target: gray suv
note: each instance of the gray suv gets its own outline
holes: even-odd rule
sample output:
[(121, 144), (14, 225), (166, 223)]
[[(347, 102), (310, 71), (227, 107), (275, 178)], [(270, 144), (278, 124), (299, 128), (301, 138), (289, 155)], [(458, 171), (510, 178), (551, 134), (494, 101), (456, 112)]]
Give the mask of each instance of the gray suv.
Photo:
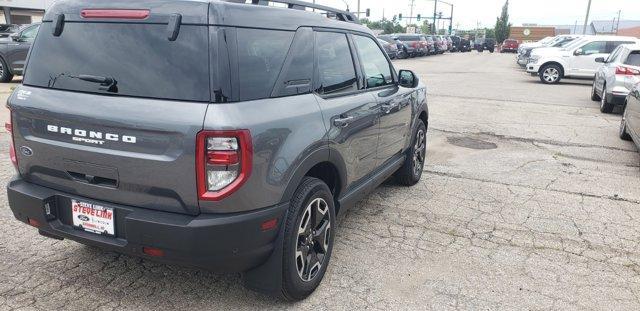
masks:
[(30, 24), (32, 25), (21, 26), (16, 32), (11, 34), (6, 38), (0, 40), (0, 82), (5, 83), (11, 81), (15, 75), (22, 75), (29, 50), (38, 32), (39, 24)]
[(10, 97), (11, 123), (6, 126), (12, 133), (11, 158), (19, 174), (8, 185), (8, 200), (16, 219), (37, 228), (42, 235), (56, 239), (69, 239), (115, 252), (224, 272), (242, 272), (243, 284), (252, 289), (293, 300), (306, 298), (318, 286), (329, 264), (339, 215), (392, 175), (401, 185), (412, 186), (420, 180), (425, 160), (427, 122), (426, 89), (411, 71), (396, 71), (371, 31), (360, 24), (352, 13), (297, 1), (272, 1), (286, 4), (280, 7), (222, 1), (166, 0), (66, 0), (56, 2), (46, 13), (29, 56), (23, 83)]

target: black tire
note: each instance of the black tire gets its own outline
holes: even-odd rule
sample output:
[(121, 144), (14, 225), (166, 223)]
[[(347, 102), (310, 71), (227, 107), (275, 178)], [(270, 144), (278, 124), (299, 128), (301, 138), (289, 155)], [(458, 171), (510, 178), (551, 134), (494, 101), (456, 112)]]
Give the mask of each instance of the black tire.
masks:
[(0, 83), (6, 83), (11, 82), (14, 76), (15, 75), (11, 74), (9, 69), (4, 59), (0, 58), (0, 67), (1, 65), (0, 72)]
[[(292, 301), (302, 300), (311, 294), (318, 286), (322, 280), (330, 260), (335, 234), (335, 212), (334, 199), (328, 186), (317, 178), (305, 177), (297, 189), (290, 204), (288, 215), (285, 223), (283, 261), (283, 279), (282, 294), (285, 299)], [(316, 269), (316, 260), (319, 265)]]
[(596, 86), (597, 76), (594, 80), (592, 87), (591, 98), (592, 101), (600, 101), (601, 99), (599, 95), (598, 95), (596, 90)]
[(427, 130), (426, 126), (423, 122), (419, 122), (413, 134), (411, 146), (407, 154), (407, 158), (402, 166), (395, 174), (396, 179), (401, 185), (408, 186), (412, 186), (419, 182), (422, 175), (426, 157), (426, 139)]
[(632, 141), (632, 139), (629, 133), (628, 132), (626, 124), (626, 109), (627, 105), (625, 104), (622, 115), (619, 131), (619, 137), (623, 140), (628, 141)]
[(602, 94), (600, 97), (600, 111), (603, 113), (610, 113), (612, 112), (614, 108), (614, 104), (609, 101), (606, 94), (606, 84), (603, 84), (603, 89)]
[(539, 77), (542, 82), (546, 84), (556, 84), (560, 82), (563, 76), (563, 70), (561, 66), (557, 64), (548, 64), (540, 68), (539, 73)]

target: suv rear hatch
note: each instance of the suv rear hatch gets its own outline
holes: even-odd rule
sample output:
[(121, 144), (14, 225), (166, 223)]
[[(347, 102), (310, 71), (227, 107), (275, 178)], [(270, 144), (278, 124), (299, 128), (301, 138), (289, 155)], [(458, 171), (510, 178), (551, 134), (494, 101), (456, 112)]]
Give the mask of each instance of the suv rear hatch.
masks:
[(196, 182), (195, 147), (197, 133), (201, 130), (210, 96), (208, 9), (207, 3), (187, 1), (95, 1), (88, 4), (101, 10), (87, 8), (86, 2), (69, 1), (55, 6), (46, 15), (30, 54), (23, 85), (16, 90), (9, 103), (12, 114), (12, 124), (20, 174), (27, 181), (77, 196), (119, 204), (194, 215), (199, 213)]

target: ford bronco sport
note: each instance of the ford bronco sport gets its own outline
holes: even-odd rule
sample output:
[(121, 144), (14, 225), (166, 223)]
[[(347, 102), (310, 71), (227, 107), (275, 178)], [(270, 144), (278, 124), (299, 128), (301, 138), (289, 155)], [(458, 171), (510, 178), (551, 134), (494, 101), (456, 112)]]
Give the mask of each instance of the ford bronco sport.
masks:
[(8, 101), (12, 119), (6, 128), (12, 132), (11, 158), (19, 174), (8, 185), (8, 201), (16, 219), (37, 228), (42, 235), (58, 239), (67, 239), (121, 253), (224, 272), (241, 272), (244, 284), (252, 289), (293, 300), (303, 299), (317, 288), (327, 268), (334, 243), (337, 217), (393, 174), (400, 184), (409, 186), (419, 182), (425, 161), (427, 121), (426, 90), (412, 71), (396, 71), (370, 30), (359, 24), (354, 14), (298, 1), (267, 1), (149, 0), (58, 0), (46, 13), (28, 59), (23, 85), (17, 88)]

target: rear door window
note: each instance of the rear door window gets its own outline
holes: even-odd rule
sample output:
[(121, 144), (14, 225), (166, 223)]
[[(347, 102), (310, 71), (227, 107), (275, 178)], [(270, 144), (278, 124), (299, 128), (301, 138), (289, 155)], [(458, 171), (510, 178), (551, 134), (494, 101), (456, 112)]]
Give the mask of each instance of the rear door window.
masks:
[(286, 56), (294, 36), (295, 32), (254, 29), (247, 29), (239, 28), (237, 31), (239, 76), (240, 100), (252, 100), (266, 98), (270, 97), (276, 81), (281, 70)]
[(607, 49), (607, 53), (611, 53), (613, 51), (618, 47), (623, 44), (632, 44), (635, 42), (621, 41), (612, 41), (608, 43)]
[(319, 79), (320, 86), (317, 93), (328, 95), (329, 94), (344, 93), (357, 90), (357, 81), (355, 68), (349, 44), (346, 35), (342, 33), (322, 32), (317, 32), (316, 39)]
[(591, 42), (587, 44), (582, 47), (583, 53), (584, 55), (588, 55), (597, 54), (607, 53), (607, 42), (603, 41), (597, 41), (595, 42)]
[(640, 67), (640, 51), (634, 51), (629, 55), (624, 63), (627, 65), (636, 66)]
[[(71, 22), (65, 23), (63, 33), (58, 37), (52, 36), (52, 22), (46, 22), (41, 25), (41, 31), (35, 40), (24, 78), (24, 84), (37, 87), (120, 96), (128, 96), (206, 102), (210, 101), (209, 49), (208, 26), (182, 25), (176, 41), (168, 41), (166, 24), (107, 23)], [(117, 83), (109, 87), (80, 77), (93, 76), (112, 79)]]
[(358, 35), (353, 37), (356, 44), (360, 61), (363, 67), (366, 80), (367, 87), (370, 88), (378, 87), (388, 85), (393, 83), (393, 78), (390, 65), (383, 53), (383, 52), (375, 42), (371, 38)]

